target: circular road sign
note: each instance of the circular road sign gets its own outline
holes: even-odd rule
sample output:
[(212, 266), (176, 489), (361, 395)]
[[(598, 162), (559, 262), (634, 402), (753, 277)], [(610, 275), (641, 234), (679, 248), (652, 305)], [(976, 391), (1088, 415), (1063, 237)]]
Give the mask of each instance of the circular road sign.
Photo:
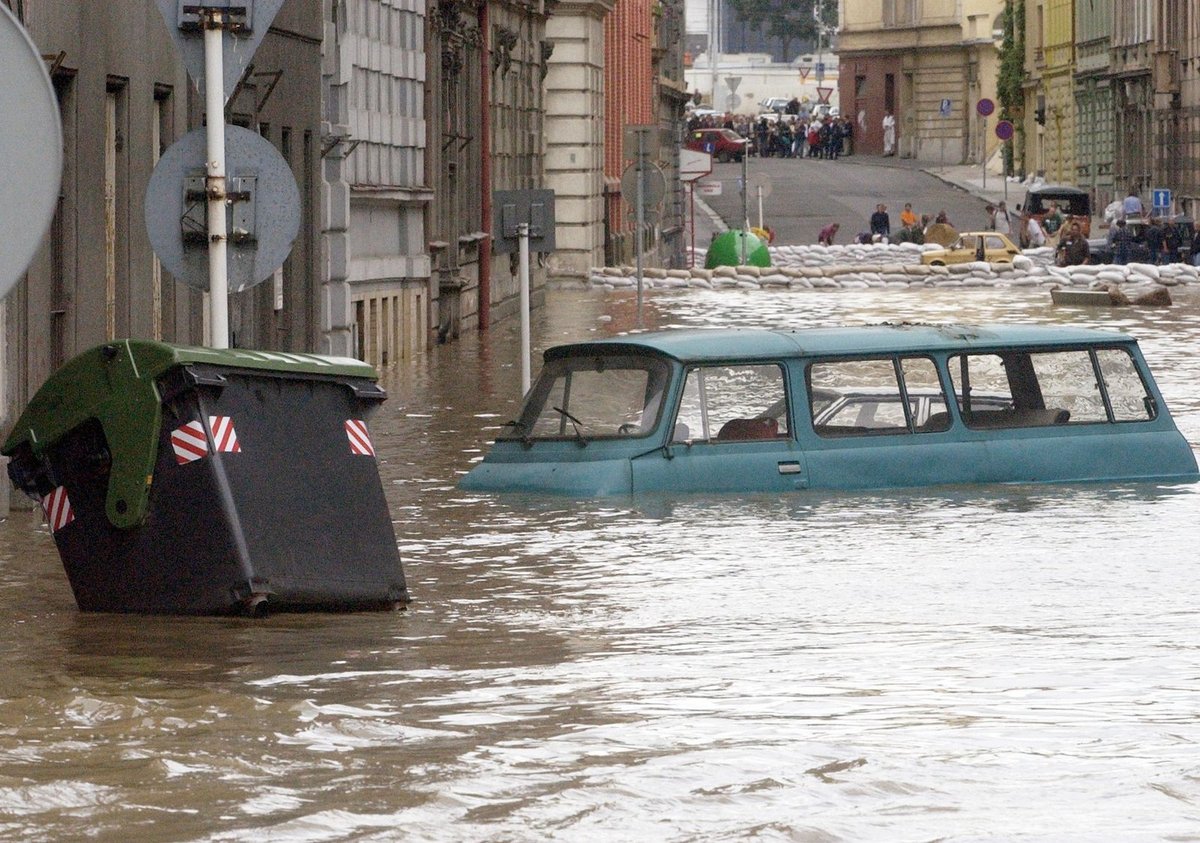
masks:
[(1012, 140), (1015, 132), (1014, 124), (1010, 121), (1006, 120), (1001, 120), (996, 124), (995, 133), (998, 138), (1004, 141)]
[(774, 181), (770, 176), (762, 172), (757, 172), (750, 176), (748, 182), (751, 192), (756, 197), (760, 195), (764, 200), (772, 194)]
[(5, 178), (0, 179), (0, 297), (5, 296), (24, 274), (42, 242), (43, 236), (53, 217), (59, 193), (63, 161), (63, 143), (57, 100), (39, 52), (22, 26), (4, 4), (0, 4), (0, 113), (0, 159), (4, 163)]
[[(653, 212), (664, 199), (666, 190), (666, 181), (662, 171), (657, 165), (648, 162), (643, 168), (643, 184), (642, 188), (643, 208), (648, 212)], [(621, 194), (630, 207), (636, 211), (637, 205), (637, 166), (636, 163), (626, 166), (621, 179)]]
[(987, 117), (993, 113), (995, 109), (995, 104), (991, 99), (983, 98), (977, 102), (977, 113), (981, 116)]
[[(278, 151), (259, 134), (234, 125), (226, 125), (225, 134), (231, 223), (227, 262), (230, 292), (239, 292), (267, 279), (282, 265), (299, 231), (301, 212), (299, 189), (288, 163)], [(184, 136), (166, 151), (152, 173), (146, 192), (145, 219), (151, 246), (166, 269), (178, 280), (198, 290), (208, 290), (207, 204), (204, 193), (207, 150), (206, 129), (200, 127)]]

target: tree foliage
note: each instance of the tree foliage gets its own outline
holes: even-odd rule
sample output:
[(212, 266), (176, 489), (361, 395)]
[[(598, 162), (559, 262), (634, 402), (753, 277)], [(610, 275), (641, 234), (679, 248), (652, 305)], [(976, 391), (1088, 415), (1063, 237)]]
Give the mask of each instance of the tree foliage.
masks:
[(1001, 50), (1001, 60), (997, 83), (997, 95), (1001, 108), (1001, 118), (1011, 120), (1015, 123), (1017, 131), (1016, 142), (1005, 149), (1006, 172), (1013, 172), (1015, 168), (1012, 153), (1013, 148), (1023, 152), (1024, 144), (1024, 93), (1023, 89), (1025, 48), (1025, 0), (1006, 0), (1003, 31), (1004, 35)]
[(826, 39), (830, 33), (836, 30), (838, 19), (838, 0), (727, 0), (740, 21), (750, 24), (781, 44), (785, 56), (790, 54), (792, 43), (816, 43), (818, 39), (818, 23)]

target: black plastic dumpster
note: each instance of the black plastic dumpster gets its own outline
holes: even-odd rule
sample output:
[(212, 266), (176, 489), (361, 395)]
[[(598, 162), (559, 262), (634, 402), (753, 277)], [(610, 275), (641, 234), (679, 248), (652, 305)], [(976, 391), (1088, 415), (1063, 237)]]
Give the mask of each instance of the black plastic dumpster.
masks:
[(377, 609), (403, 606), (409, 598), (366, 419), (386, 397), (371, 367), (354, 360), (287, 353), (181, 347), (131, 340), (108, 343), (78, 356), (51, 377), (33, 399), (3, 447), (15, 485), (41, 501), (80, 610), (87, 611), (194, 614), (261, 613), (266, 610)]

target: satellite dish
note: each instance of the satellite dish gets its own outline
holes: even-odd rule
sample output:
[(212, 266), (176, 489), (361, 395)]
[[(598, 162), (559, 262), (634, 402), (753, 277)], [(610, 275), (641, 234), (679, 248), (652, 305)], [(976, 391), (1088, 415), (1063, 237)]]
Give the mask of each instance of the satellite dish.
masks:
[[(299, 190), (289, 165), (280, 153), (260, 135), (238, 126), (225, 126), (229, 235), (227, 264), (229, 292), (239, 292), (261, 282), (272, 275), (285, 261), (299, 230), (301, 210)], [(164, 153), (152, 174), (146, 191), (145, 212), (147, 230), (152, 247), (164, 266), (178, 280), (199, 290), (209, 290), (209, 254), (207, 234), (206, 165), (206, 129), (200, 127), (184, 136)]]
[(26, 271), (54, 215), (60, 188), (63, 159), (63, 142), (57, 99), (38, 50), (22, 26), (4, 4), (0, 3), (0, 115), (0, 157), (5, 171), (0, 186), (0, 297), (6, 295)]

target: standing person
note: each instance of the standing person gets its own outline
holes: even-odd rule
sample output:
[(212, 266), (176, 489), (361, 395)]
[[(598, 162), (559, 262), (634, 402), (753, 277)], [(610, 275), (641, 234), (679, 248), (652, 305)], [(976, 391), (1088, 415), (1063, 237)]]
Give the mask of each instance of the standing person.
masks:
[(1136, 218), (1144, 216), (1144, 207), (1135, 189), (1131, 189), (1125, 198), (1122, 203), (1122, 215), (1127, 219), (1134, 217)]
[(799, 121), (795, 124), (792, 152), (792, 157), (797, 158), (805, 157), (807, 153), (807, 135), (808, 127), (803, 121)]
[(1191, 244), (1187, 260), (1191, 265), (1200, 267), (1200, 221), (1196, 221), (1193, 225)]
[(1149, 252), (1149, 263), (1156, 265), (1162, 263), (1162, 256), (1165, 239), (1165, 234), (1158, 217), (1152, 217), (1144, 235), (1144, 240)]
[(891, 156), (895, 154), (896, 136), (896, 125), (894, 117), (889, 110), (885, 115), (882, 122), (884, 147), (883, 156)]
[(917, 223), (917, 218), (912, 209), (911, 203), (905, 203), (899, 218), (902, 228), (913, 228)]
[(881, 203), (877, 205), (876, 211), (870, 216), (870, 226), (871, 234), (884, 238), (890, 237), (890, 219), (885, 205)]
[(1000, 201), (995, 210), (993, 228), (998, 231), (1009, 233), (1011, 236), (1012, 228), (1012, 221), (1005, 201)]
[(842, 118), (841, 131), (841, 135), (843, 142), (843, 154), (849, 157), (852, 153), (853, 123), (848, 116)]
[(819, 156), (820, 150), (820, 141), (819, 124), (817, 120), (813, 119), (809, 125), (807, 138), (809, 147), (808, 158), (815, 158)]
[(1090, 256), (1090, 249), (1087, 239), (1083, 237), (1080, 224), (1073, 221), (1067, 228), (1061, 240), (1057, 251), (1056, 262), (1057, 266), (1075, 266), (1087, 263)]
[(1113, 264), (1124, 265), (1129, 262), (1131, 247), (1133, 240), (1132, 232), (1128, 229), (1125, 218), (1119, 218), (1110, 230), (1107, 238), (1113, 254)]
[(1015, 213), (1010, 214), (1009, 219), (1009, 237), (1014, 243), (1021, 244), (1023, 239), (1022, 205), (1017, 204), (1015, 208)]
[(996, 207), (989, 203), (985, 207), (985, 211), (987, 218), (987, 226), (988, 230), (996, 230)]
[(1051, 202), (1043, 221), (1043, 227), (1048, 235), (1053, 235), (1060, 229), (1064, 221), (1064, 217), (1056, 202)]
[(818, 245), (832, 246), (834, 237), (839, 229), (839, 224), (835, 222), (828, 225), (821, 229), (818, 236)]
[(1025, 221), (1024, 226), (1025, 234), (1023, 248), (1038, 248), (1046, 245), (1046, 236), (1044, 231), (1037, 218), (1030, 213), (1026, 212), (1024, 216)]

